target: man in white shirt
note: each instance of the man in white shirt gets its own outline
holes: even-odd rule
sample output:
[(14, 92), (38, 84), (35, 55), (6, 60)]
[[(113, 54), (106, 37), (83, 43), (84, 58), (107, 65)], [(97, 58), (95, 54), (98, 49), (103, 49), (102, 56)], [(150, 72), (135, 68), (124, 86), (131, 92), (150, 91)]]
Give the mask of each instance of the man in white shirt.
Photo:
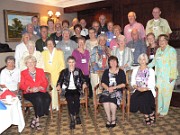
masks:
[(26, 45), (29, 40), (29, 38), (30, 38), (28, 33), (24, 33), (22, 36), (22, 42), (16, 46), (15, 53), (15, 64), (16, 68), (20, 69), (20, 61), (24, 53), (24, 52), (28, 51), (27, 48), (27, 46)]
[(80, 21), (81, 27), (82, 25), (81, 35), (86, 37), (88, 34), (88, 29), (86, 28), (86, 24), (87, 24), (85, 20), (86, 19), (81, 19)]

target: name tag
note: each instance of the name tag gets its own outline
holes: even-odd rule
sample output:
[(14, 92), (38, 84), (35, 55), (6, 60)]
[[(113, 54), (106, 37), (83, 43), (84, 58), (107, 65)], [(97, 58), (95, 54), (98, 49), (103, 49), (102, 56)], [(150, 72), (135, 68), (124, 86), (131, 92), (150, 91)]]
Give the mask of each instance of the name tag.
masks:
[(154, 59), (154, 55), (150, 55), (149, 58), (150, 59)]
[(135, 48), (131, 48), (131, 51), (134, 52), (135, 50)]
[(65, 47), (66, 50), (70, 50), (70, 47)]
[(103, 31), (101, 31), (101, 34), (105, 34), (105, 32)]
[(48, 64), (52, 64), (52, 61), (50, 60), (49, 59)]
[(154, 31), (158, 30), (158, 26), (154, 26), (153, 29)]
[(87, 63), (86, 59), (82, 59), (81, 62), (82, 63)]
[(114, 47), (113, 45), (113, 49), (116, 49), (117, 48), (116, 44)]
[(131, 32), (132, 30), (133, 29), (128, 29), (128, 32)]
[(139, 81), (137, 82), (141, 81), (141, 78), (140, 77), (136, 77), (136, 81)]
[(47, 47), (43, 47), (43, 50), (47, 50)]
[(57, 40), (55, 40), (56, 45), (59, 41)]
[(115, 78), (110, 78), (110, 81), (111, 83), (116, 81)]
[(32, 31), (34, 32), (32, 33), (36, 35), (38, 33), (36, 31)]
[(66, 89), (67, 88), (65, 84), (63, 84), (62, 87), (62, 89)]
[(107, 39), (108, 42), (112, 41), (110, 40), (112, 39)]
[(116, 38), (116, 36), (113, 36), (113, 38)]
[(102, 58), (106, 58), (106, 55), (105, 54), (101, 55), (104, 57)]

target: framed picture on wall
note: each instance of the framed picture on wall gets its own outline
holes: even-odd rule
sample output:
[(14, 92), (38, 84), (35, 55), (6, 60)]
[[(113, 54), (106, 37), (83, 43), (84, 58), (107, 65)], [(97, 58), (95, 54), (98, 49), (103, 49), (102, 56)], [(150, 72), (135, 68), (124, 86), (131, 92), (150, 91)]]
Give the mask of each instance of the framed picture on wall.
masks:
[(19, 42), (21, 40), (22, 36), (22, 32), (25, 28), (27, 24), (31, 23), (31, 18), (34, 16), (38, 16), (39, 18), (39, 13), (24, 12), (20, 11), (6, 10), (4, 10), (4, 14), (5, 30), (5, 38), (6, 42)]

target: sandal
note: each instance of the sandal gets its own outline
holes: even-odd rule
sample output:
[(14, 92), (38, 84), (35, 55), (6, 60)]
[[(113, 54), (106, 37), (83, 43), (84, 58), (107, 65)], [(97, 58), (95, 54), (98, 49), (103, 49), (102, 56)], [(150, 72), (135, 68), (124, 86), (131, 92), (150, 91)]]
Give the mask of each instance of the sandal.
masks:
[(41, 129), (40, 125), (39, 120), (37, 121), (36, 122), (35, 126), (37, 130), (41, 130)]
[(144, 115), (144, 120), (145, 118), (146, 125), (151, 125), (150, 118), (150, 116), (148, 115)]
[(33, 118), (31, 122), (30, 126), (32, 129), (35, 128), (36, 124), (36, 118)]
[(149, 115), (151, 124), (154, 124), (156, 120), (154, 111), (153, 113)]
[(106, 127), (109, 128), (111, 127), (111, 122), (107, 120)]
[[(111, 122), (111, 127), (112, 128), (116, 127), (116, 121), (117, 120), (115, 120)], [(115, 123), (113, 124), (112, 124), (114, 121)]]

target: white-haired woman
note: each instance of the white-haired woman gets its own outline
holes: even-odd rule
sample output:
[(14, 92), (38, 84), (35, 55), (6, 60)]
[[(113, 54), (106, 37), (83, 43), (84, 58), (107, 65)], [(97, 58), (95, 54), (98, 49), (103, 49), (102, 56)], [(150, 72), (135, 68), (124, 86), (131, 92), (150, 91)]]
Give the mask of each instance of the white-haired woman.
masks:
[(104, 70), (108, 68), (108, 59), (110, 55), (110, 49), (106, 46), (107, 36), (104, 34), (100, 34), (98, 37), (98, 46), (95, 46), (92, 51), (91, 58), (90, 57), (91, 61), (91, 84), (93, 89), (97, 84), (98, 82), (99, 84), (99, 78), (97, 72), (100, 70)]
[(116, 49), (112, 50), (111, 55), (113, 55), (117, 57), (119, 62), (119, 66), (122, 70), (126, 71), (130, 69), (130, 68), (133, 63), (134, 59), (133, 54), (130, 48), (128, 47), (126, 47), (126, 41), (125, 37), (120, 37), (122, 36), (118, 37), (117, 36), (117, 40), (118, 48), (114, 48)]
[(143, 53), (138, 58), (138, 63), (141, 65), (134, 69), (131, 78), (131, 85), (134, 89), (134, 92), (131, 97), (130, 110), (132, 112), (137, 112), (138, 110), (142, 113), (144, 114), (145, 121), (147, 125), (150, 125), (154, 123), (155, 121), (155, 112), (154, 114), (155, 106), (155, 101), (154, 97), (156, 96), (155, 89), (155, 74), (153, 69), (147, 67), (148, 59), (147, 55)]
[(35, 44), (35, 42), (31, 40), (30, 39), (27, 43), (27, 50), (29, 51), (24, 52), (22, 57), (20, 61), (20, 69), (21, 71), (27, 68), (27, 67), (24, 62), (25, 57), (27, 57), (29, 55), (34, 56), (36, 58), (37, 62), (36, 63), (36, 67), (44, 69), (44, 61), (42, 56), (40, 52), (38, 51), (36, 51)]
[(35, 128), (38, 130), (40, 130), (40, 123), (39, 119), (41, 116), (48, 115), (49, 111), (49, 106), (51, 102), (51, 98), (46, 89), (48, 85), (48, 81), (47, 80), (44, 72), (43, 69), (39, 68), (36, 68), (36, 58), (33, 56), (30, 55), (25, 58), (25, 62), (27, 67), (27, 69), (22, 71), (21, 73), (20, 88), (23, 92), (24, 98), (32, 103), (34, 108), (35, 114), (34, 118), (32, 120), (30, 126), (31, 128)]

